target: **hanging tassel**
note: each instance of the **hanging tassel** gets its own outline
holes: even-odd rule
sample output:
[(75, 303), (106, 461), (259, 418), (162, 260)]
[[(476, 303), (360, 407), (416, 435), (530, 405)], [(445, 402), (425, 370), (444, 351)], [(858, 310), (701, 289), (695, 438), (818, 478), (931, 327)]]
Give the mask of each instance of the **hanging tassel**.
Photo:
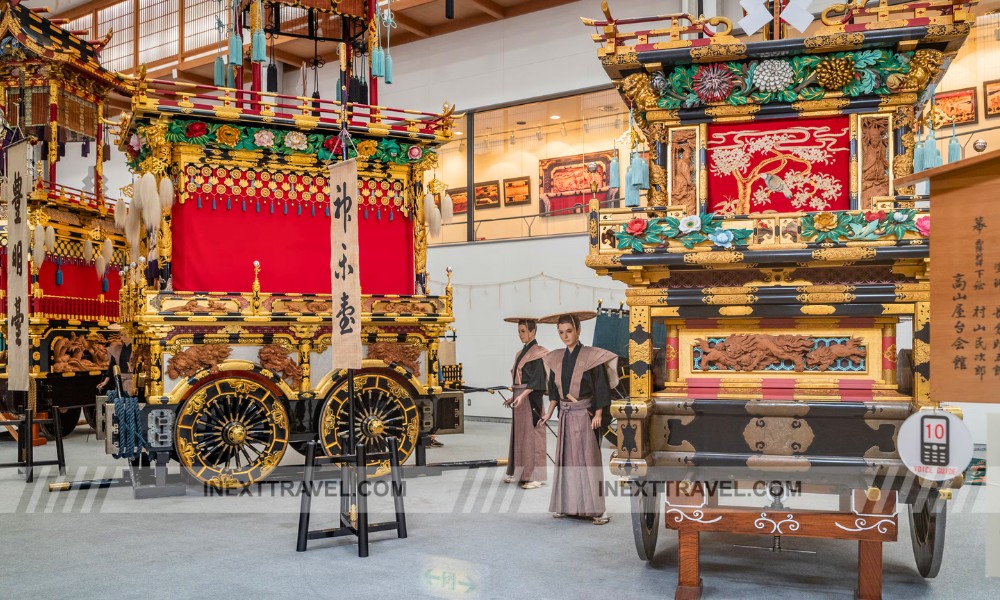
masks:
[(217, 208), (217, 200), (213, 195), (212, 202), (212, 210), (216, 210)]
[(57, 268), (55, 276), (55, 282), (57, 286), (63, 285), (63, 273), (61, 269), (61, 259), (57, 258), (56, 262)]
[[(389, 220), (391, 223), (394, 219), (394, 212), (391, 208), (387, 209), (387, 210), (389, 214)], [(438, 217), (438, 222), (440, 225), (439, 220), (440, 222), (440, 217)]]
[(81, 157), (85, 158), (89, 156), (90, 150), (90, 141), (85, 139), (81, 145)]
[(381, 208), (379, 207), (378, 206), (376, 216), (377, 220), (381, 221)]
[(127, 206), (124, 199), (119, 199), (115, 205), (114, 220), (115, 225), (120, 229), (124, 229), (127, 218)]
[(202, 208), (202, 196), (200, 195), (198, 195), (196, 199), (197, 201), (197, 208), (200, 209)]
[(452, 198), (446, 192), (441, 202), (441, 208), (442, 224), (448, 224), (452, 223), (454, 215), (454, 207)]
[(310, 205), (311, 211), (311, 216), (314, 217), (315, 217), (315, 203), (311, 203)]
[(385, 56), (384, 63), (385, 61), (384, 70), (384, 80), (386, 84), (393, 84), (393, 66), (391, 54), (387, 52)]
[(372, 50), (371, 65), (371, 73), (373, 77), (383, 77), (385, 72), (385, 54), (381, 46), (377, 46)]
[(271, 93), (277, 93), (278, 89), (278, 71), (277, 66), (273, 61), (267, 66), (266, 86), (266, 90)]
[(953, 121), (952, 128), (952, 134), (949, 142), (948, 153), (948, 162), (953, 163), (962, 159), (962, 148), (956, 134), (956, 126)]
[(288, 203), (286, 202), (284, 203), (283, 204), (283, 215), (287, 215), (288, 213)]
[(251, 55), (252, 61), (258, 63), (263, 63), (267, 61), (266, 46), (266, 38), (262, 29), (259, 29), (252, 34)]
[(424, 216), (428, 229), (432, 236), (440, 236), (442, 216), (435, 203), (433, 195), (429, 193), (424, 197)]
[(260, 212), (260, 204), (259, 200), (257, 201), (255, 201), (255, 212), (259, 214)]
[(104, 293), (108, 293), (109, 289), (109, 282), (106, 276), (102, 278), (102, 292)]
[(272, 201), (269, 203), (270, 207), (270, 214), (272, 214), (273, 215), (275, 211), (274, 202)]
[[(126, 238), (131, 244), (138, 244), (139, 239), (142, 226), (142, 206), (133, 199), (133, 202), (130, 206), (125, 230)], [(145, 201), (144, 196), (141, 200)]]
[(640, 192), (638, 186), (627, 186), (625, 192), (625, 207), (638, 207), (640, 204)]
[(113, 255), (114, 249), (113, 244), (110, 238), (106, 238), (102, 245), (101, 256), (104, 260), (105, 269), (109, 263), (110, 265)]
[(83, 252), (85, 263), (88, 264), (93, 260), (94, 254), (94, 247), (92, 241), (88, 239), (84, 241), (83, 248)]
[(225, 87), (226, 83), (226, 64), (222, 56), (217, 56), (214, 61), (214, 85), (217, 87)]
[(324, 210), (325, 216), (328, 218), (330, 218), (330, 210), (329, 205), (327, 205)]
[(143, 223), (147, 232), (159, 231), (161, 216), (161, 204), (159, 191), (155, 176), (151, 173), (146, 173), (142, 178), (140, 182), (142, 188), (142, 196), (141, 215)]
[(925, 169), (930, 169), (943, 165), (943, 159), (936, 143), (936, 135), (933, 129), (931, 129), (925, 142), (924, 153), (924, 165)]
[(226, 87), (231, 88), (235, 88), (236, 86), (235, 68), (232, 63), (228, 63), (226, 70)]
[(34, 231), (34, 235), (32, 253), (32, 259), (36, 268), (40, 269), (45, 258), (45, 234), (44, 229), (39, 226), (37, 226)]
[(925, 167), (924, 164), (924, 142), (919, 131), (914, 149), (914, 172), (917, 173), (923, 171)]
[(638, 166), (635, 184), (637, 184), (640, 189), (645, 190), (649, 189), (650, 185), (649, 176), (649, 166), (648, 161), (638, 154), (635, 155), (638, 161)]
[(51, 225), (45, 228), (45, 246), (50, 252), (54, 252), (56, 249), (56, 237), (54, 227)]
[(158, 194), (160, 206), (160, 210), (164, 213), (170, 211), (174, 202), (174, 187), (171, 178), (168, 176), (164, 176), (159, 185), (158, 190)]
[(95, 267), (97, 274), (97, 279), (105, 279), (106, 265), (107, 267), (105, 260), (103, 256), (98, 256), (95, 263)]
[(303, 204), (299, 203), (297, 205), (297, 216), (301, 216), (302, 214), (302, 205)]
[(365, 208), (364, 214), (363, 216), (365, 220), (368, 220), (369, 218), (369, 211), (367, 205)]
[(609, 188), (620, 188), (620, 165), (617, 150), (614, 153), (609, 165)]
[(229, 51), (228, 55), (230, 68), (242, 65), (243, 60), (242, 55), (243, 43), (239, 34), (234, 30), (229, 37)]
[(228, 197), (227, 195), (227, 199), (226, 204), (227, 210), (231, 210), (231, 197)]

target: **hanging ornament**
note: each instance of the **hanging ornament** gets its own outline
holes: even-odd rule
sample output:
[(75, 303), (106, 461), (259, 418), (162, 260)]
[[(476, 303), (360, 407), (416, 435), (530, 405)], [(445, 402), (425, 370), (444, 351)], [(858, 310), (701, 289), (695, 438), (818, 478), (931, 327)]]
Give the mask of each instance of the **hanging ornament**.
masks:
[(267, 61), (266, 46), (266, 37), (261, 25), (261, 6), (259, 0), (250, 5), (251, 45), (251, 60), (256, 63), (263, 63)]
[(449, 224), (453, 221), (454, 213), (454, 207), (452, 198), (445, 192), (441, 204), (442, 224)]
[(83, 248), (84, 261), (88, 264), (93, 260), (94, 254), (94, 247), (92, 241), (88, 239), (84, 241)]
[(55, 285), (59, 286), (63, 285), (63, 273), (61, 269), (61, 258), (57, 258), (56, 262)]
[(242, 39), (239, 34), (234, 28), (230, 27), (228, 61), (231, 68), (234, 68), (242, 65), (243, 60), (242, 55), (243, 46)]
[(174, 202), (174, 187), (172, 181), (169, 176), (164, 176), (160, 182), (158, 188), (158, 193), (161, 212), (169, 212)]
[(156, 177), (151, 173), (145, 173), (140, 180), (140, 187), (142, 191), (141, 216), (142, 222), (148, 232), (157, 231), (159, 228), (161, 215), (160, 202), (160, 197)]
[(276, 63), (272, 60), (267, 68), (266, 79), (266, 91), (270, 93), (278, 93), (278, 71)]
[(924, 170), (924, 142), (922, 138), (922, 133), (918, 130), (914, 151), (914, 172), (916, 173)]
[(43, 228), (37, 225), (34, 231), (32, 254), (32, 258), (35, 268), (40, 269), (45, 257), (45, 233)]
[(609, 166), (609, 188), (620, 188), (620, 165), (617, 148), (615, 148)]
[(54, 227), (51, 225), (45, 228), (45, 246), (50, 252), (54, 252), (56, 249), (56, 236), (55, 232)]
[(98, 256), (95, 262), (95, 268), (97, 275), (97, 279), (104, 279), (107, 266), (106, 262), (103, 256)]
[(391, 30), (397, 26), (395, 15), (388, 5), (383, 12), (381, 17), (383, 24), (386, 29), (386, 39), (383, 72), (383, 77), (386, 84), (392, 84), (393, 80), (393, 66), (390, 48), (391, 46)]
[(104, 258), (104, 262), (105, 266), (110, 265), (113, 257), (114, 248), (113, 244), (110, 238), (106, 238), (103, 243), (100, 256)]
[(948, 162), (953, 163), (962, 159), (962, 148), (956, 134), (956, 125), (953, 120), (952, 127), (952, 133), (949, 141), (948, 154)]
[(104, 293), (108, 293), (109, 289), (109, 283), (108, 279), (105, 275), (102, 280), (102, 292)]
[(424, 198), (424, 212), (425, 220), (431, 235), (435, 237), (441, 234), (441, 222), (442, 216), (435, 203), (432, 193), (427, 193)]
[(221, 55), (214, 58), (214, 73), (213, 82), (216, 87), (226, 87), (226, 63)]

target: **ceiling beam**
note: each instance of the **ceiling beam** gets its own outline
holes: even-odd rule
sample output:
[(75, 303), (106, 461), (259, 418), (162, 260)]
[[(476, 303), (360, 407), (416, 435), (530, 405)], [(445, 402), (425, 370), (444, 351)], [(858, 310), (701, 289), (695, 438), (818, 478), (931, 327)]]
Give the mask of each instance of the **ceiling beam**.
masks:
[(469, 0), (469, 3), (484, 12), (496, 19), (502, 19), (506, 18), (506, 10), (501, 6), (490, 0)]
[(432, 36), (432, 29), (425, 24), (417, 21), (399, 13), (398, 9), (396, 10), (395, 19), (396, 23), (402, 28), (413, 33), (422, 38), (427, 38)]
[(391, 4), (393, 12), (396, 12), (422, 6), (433, 3), (437, 0), (397, 0)]
[(268, 54), (273, 56), (276, 60), (293, 67), (300, 68), (303, 62), (309, 60), (293, 53), (281, 50), (276, 47), (269, 50)]

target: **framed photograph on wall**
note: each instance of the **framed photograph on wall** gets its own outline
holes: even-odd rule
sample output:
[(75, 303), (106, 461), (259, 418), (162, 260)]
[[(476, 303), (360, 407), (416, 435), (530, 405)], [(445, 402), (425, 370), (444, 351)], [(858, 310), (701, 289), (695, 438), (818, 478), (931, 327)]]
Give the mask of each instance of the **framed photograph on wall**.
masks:
[(530, 204), (532, 200), (531, 195), (530, 180), (530, 176), (519, 177), (506, 179), (503, 181), (504, 193), (504, 206), (513, 206)]
[(475, 194), (476, 210), (481, 209), (501, 207), (500, 186), (499, 181), (490, 181), (475, 184)]
[(539, 161), (539, 207), (541, 216), (553, 216), (587, 212), (591, 198), (595, 196), (602, 203), (608, 200), (610, 163), (615, 151), (608, 150), (555, 158), (546, 158)]
[(935, 104), (934, 111), (934, 128), (939, 129), (945, 127), (950, 127), (952, 123), (956, 125), (975, 124), (978, 120), (976, 97), (977, 88), (964, 88), (959, 90), (937, 93), (934, 97)]
[(991, 118), (1000, 117), (1000, 80), (983, 81), (984, 110), (986, 118)]
[(455, 188), (447, 190), (445, 193), (451, 197), (453, 205), (453, 214), (462, 214), (467, 213), (468, 207), (468, 201), (467, 188), (464, 187), (460, 188)]

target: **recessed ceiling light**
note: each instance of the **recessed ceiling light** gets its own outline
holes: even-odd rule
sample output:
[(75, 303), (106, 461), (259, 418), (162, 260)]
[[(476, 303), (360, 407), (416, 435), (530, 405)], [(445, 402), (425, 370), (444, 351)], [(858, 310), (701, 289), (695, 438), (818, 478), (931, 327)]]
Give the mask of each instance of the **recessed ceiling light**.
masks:
[(557, 120), (561, 118), (559, 115), (551, 115), (550, 118), (552, 120)]
[(464, 132), (460, 131), (454, 131), (454, 134), (458, 136), (460, 136), (464, 134)]

